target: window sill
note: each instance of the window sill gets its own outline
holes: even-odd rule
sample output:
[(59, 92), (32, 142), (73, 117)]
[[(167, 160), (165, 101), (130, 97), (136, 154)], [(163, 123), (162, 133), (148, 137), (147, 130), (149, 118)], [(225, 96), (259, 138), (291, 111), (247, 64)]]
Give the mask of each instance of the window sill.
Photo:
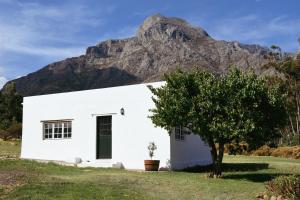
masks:
[(48, 139), (43, 139), (44, 141), (51, 140), (49, 141), (54, 140), (69, 140), (73, 138), (52, 138), (50, 139), (46, 138)]

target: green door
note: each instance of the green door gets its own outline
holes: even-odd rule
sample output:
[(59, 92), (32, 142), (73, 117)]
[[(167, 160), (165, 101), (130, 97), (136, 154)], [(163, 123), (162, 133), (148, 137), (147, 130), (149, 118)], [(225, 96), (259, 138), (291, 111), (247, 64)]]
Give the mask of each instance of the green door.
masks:
[(112, 116), (98, 116), (97, 119), (97, 124), (96, 151), (96, 158), (99, 159), (111, 159), (112, 157)]

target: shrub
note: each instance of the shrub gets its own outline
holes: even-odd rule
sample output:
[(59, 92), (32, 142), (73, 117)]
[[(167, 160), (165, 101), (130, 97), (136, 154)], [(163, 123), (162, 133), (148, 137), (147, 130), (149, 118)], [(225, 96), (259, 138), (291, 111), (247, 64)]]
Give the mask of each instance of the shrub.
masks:
[(244, 143), (230, 143), (232, 144), (225, 145), (225, 148), (224, 152), (227, 153), (229, 154), (227, 155), (242, 155), (247, 154), (248, 150), (248, 144)]
[(278, 147), (278, 148), (273, 150), (271, 154), (271, 156), (280, 157), (292, 158), (296, 159), (300, 159), (300, 146), (294, 146), (292, 147)]
[(300, 177), (295, 175), (291, 175), (289, 176), (280, 176), (271, 181), (266, 184), (267, 194), (268, 192), (270, 196), (278, 196), (280, 195), (286, 198), (294, 200), (299, 200), (300, 198)]
[(4, 129), (0, 129), (0, 138), (4, 140), (7, 140), (15, 138), (20, 138), (22, 133), (22, 125), (21, 123), (13, 122), (8, 128), (3, 130)]
[(251, 152), (251, 155), (256, 156), (270, 156), (272, 153), (273, 149), (266, 145), (263, 146), (256, 150)]
[(256, 150), (251, 152), (250, 155), (259, 156), (268, 156), (281, 157), (297, 159), (300, 159), (300, 146), (290, 146), (274, 148), (270, 148), (269, 146), (265, 145)]

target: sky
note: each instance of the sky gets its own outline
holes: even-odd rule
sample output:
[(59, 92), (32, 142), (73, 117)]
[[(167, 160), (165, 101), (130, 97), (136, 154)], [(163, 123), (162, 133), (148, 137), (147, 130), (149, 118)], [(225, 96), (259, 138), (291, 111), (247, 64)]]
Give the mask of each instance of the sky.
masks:
[(207, 31), (210, 36), (218, 40), (237, 41), (249, 44), (258, 44), (269, 47), (274, 44), (280, 46), (284, 51), (295, 52), (299, 50), (298, 38), (300, 37), (300, 0), (186, 0), (182, 1), (168, 0), (122, 0), (116, 1), (92, 0), (0, 0), (0, 88), (8, 81), (31, 73), (53, 62), (84, 54), (87, 47), (108, 39), (119, 39), (134, 36), (140, 24), (142, 24), (146, 17), (159, 13), (163, 15), (183, 18), (192, 25), (201, 27)]

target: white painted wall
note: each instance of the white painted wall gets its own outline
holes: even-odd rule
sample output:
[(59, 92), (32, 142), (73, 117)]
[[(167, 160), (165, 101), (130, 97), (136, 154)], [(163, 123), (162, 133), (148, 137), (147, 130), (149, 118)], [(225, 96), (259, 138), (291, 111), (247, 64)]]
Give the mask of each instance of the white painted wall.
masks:
[[(82, 166), (93, 166), (110, 167), (117, 162), (121, 162), (125, 168), (132, 169), (144, 169), (143, 160), (149, 159), (147, 147), (150, 141), (154, 141), (158, 147), (153, 158), (161, 160), (161, 167), (164, 167), (171, 156), (170, 145), (171, 145), (170, 138), (166, 131), (160, 128), (155, 128), (148, 116), (150, 115), (149, 109), (155, 107), (151, 99), (152, 95), (146, 84), (139, 84), (137, 85), (125, 86), (91, 90), (29, 97), (24, 97), (23, 108), (23, 129), (21, 158), (30, 159), (52, 160), (70, 162), (74, 162), (76, 157), (80, 157), (83, 161)], [(112, 159), (96, 159), (96, 115), (112, 114)], [(72, 139), (59, 139), (43, 140), (42, 120), (57, 120), (59, 119), (73, 119), (72, 124)], [(200, 157), (194, 158), (198, 149), (204, 155), (205, 148), (199, 148), (198, 142), (196, 149), (189, 146), (193, 144), (187, 138), (186, 145), (178, 145), (178, 150), (172, 152), (172, 157), (176, 163), (174, 166), (182, 166), (186, 164), (194, 163), (200, 160), (203, 163)], [(151, 83), (154, 87), (158, 87), (164, 84), (162, 81), (155, 83)], [(125, 115), (120, 114), (120, 108), (125, 108)], [(195, 152), (186, 157), (188, 151)], [(176, 148), (173, 141), (172, 146)], [(206, 163), (207, 158), (203, 157), (205, 161)]]
[(207, 165), (212, 163), (212, 161), (209, 147), (207, 144), (203, 142), (199, 135), (189, 134), (191, 135), (185, 135), (185, 139), (181, 141), (182, 140), (177, 140), (175, 139), (175, 135), (176, 134), (172, 133), (170, 138), (171, 142), (171, 168), (174, 169), (181, 169), (194, 166), (197, 165)]

